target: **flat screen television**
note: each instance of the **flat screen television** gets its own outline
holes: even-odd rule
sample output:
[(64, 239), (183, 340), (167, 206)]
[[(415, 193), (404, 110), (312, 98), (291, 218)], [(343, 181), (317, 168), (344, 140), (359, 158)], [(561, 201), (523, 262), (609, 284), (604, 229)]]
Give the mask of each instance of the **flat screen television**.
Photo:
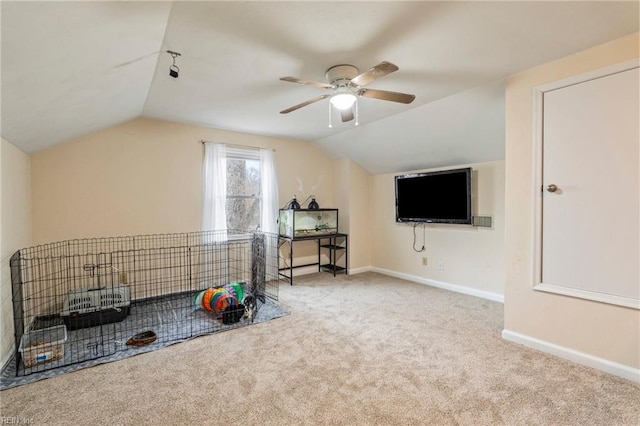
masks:
[(415, 222), (461, 224), (472, 224), (472, 168), (467, 168), (422, 173), (401, 175), (395, 177), (395, 194), (396, 222)]

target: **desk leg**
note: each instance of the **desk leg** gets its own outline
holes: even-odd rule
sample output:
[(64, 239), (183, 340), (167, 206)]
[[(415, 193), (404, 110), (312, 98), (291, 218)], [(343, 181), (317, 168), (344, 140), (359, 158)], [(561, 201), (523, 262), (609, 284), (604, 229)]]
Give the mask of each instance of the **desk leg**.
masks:
[(331, 261), (332, 266), (333, 264), (333, 275), (335, 278), (336, 274), (337, 264), (336, 266), (337, 258), (337, 251), (335, 247), (337, 243), (337, 240), (334, 236), (331, 240), (330, 245), (335, 248), (330, 249), (330, 256), (332, 256)]
[(344, 252), (345, 260), (345, 275), (348, 275), (349, 267), (348, 245), (348, 236), (346, 235), (344, 236), (345, 244), (345, 254)]
[(290, 247), (289, 264), (289, 273), (290, 285), (293, 286), (293, 241), (290, 241), (289, 243)]

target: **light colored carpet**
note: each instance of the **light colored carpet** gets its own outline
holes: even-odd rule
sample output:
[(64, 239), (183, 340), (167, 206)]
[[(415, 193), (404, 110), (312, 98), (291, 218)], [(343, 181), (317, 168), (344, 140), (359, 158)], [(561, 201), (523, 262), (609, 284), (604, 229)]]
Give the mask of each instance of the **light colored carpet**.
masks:
[(431, 425), (640, 425), (640, 385), (504, 341), (500, 336), (503, 321), (501, 304), (370, 273), (336, 277), (323, 273), (298, 278), (294, 286), (282, 285), (279, 302), (293, 314), (269, 322), (196, 339), (152, 352), (0, 392), (1, 416), (33, 419), (33, 424), (80, 425), (124, 424), (299, 425)]

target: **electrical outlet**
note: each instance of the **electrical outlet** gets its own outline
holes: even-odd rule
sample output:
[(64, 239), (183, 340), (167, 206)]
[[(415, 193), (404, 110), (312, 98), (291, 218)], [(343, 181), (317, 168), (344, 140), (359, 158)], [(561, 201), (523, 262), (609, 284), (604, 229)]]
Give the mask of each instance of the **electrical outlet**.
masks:
[(438, 269), (439, 271), (443, 271), (444, 269), (444, 261), (440, 260), (438, 263)]
[(423, 266), (427, 266), (428, 264), (428, 262), (427, 257), (423, 257), (422, 260), (422, 264)]

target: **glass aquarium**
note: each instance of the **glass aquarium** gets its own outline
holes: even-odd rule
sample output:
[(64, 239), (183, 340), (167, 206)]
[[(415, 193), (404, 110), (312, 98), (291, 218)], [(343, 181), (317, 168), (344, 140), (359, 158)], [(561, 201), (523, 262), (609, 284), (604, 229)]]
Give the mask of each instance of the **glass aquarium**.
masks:
[(288, 238), (299, 238), (334, 234), (338, 232), (338, 209), (281, 209), (279, 213), (279, 235)]

